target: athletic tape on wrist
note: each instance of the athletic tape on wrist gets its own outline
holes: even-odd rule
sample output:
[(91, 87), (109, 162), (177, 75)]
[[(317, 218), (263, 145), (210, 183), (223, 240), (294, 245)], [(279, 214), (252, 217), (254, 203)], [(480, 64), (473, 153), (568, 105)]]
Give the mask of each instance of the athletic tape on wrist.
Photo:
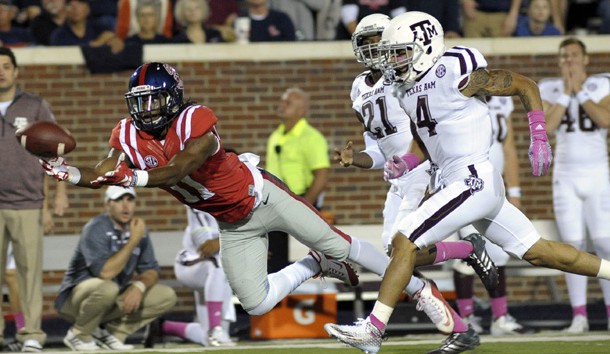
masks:
[(146, 186), (148, 182), (149, 176), (147, 171), (139, 170), (133, 170), (134, 176), (134, 180), (132, 184), (132, 187), (142, 187)]
[(79, 169), (75, 167), (71, 166), (67, 166), (68, 173), (68, 177), (66, 180), (67, 182), (72, 184), (75, 185), (79, 182), (81, 178), (81, 174)]

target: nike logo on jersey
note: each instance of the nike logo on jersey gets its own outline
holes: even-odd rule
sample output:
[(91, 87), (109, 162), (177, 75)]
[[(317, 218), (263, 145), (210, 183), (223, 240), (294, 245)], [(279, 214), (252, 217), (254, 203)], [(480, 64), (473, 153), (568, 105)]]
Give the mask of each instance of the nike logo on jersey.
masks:
[(263, 203), (261, 204), (267, 205), (269, 197), (269, 194), (267, 194), (267, 196), (265, 200), (260, 202)]

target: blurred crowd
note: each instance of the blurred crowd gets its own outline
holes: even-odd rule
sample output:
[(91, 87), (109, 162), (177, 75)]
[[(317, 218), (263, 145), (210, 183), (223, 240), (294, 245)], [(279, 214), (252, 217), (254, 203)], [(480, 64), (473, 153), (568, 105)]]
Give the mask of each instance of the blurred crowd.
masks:
[(435, 1), (413, 0), (162, 0), (0, 0), (0, 40), (4, 46), (13, 47), (43, 45), (47, 46), (78, 45), (97, 47), (107, 45), (117, 52), (127, 43), (197, 43), (338, 40), (349, 39), (358, 21), (371, 13), (384, 13), (392, 17), (407, 11), (424, 11), (438, 18), (444, 28), (448, 38), (465, 37), (494, 37), (610, 33), (610, 0), (443, 0)]

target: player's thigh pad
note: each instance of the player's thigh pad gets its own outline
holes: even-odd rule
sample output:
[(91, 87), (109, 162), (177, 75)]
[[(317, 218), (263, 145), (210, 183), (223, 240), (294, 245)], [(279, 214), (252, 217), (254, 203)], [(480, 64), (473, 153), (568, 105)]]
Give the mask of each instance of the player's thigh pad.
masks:
[(540, 239), (540, 236), (529, 219), (515, 206), (504, 199), (500, 210), (494, 216), (484, 218), (474, 223), (475, 227), (482, 232), (483, 235), (511, 255), (521, 259), (523, 255)]
[(483, 180), (483, 188), (474, 192), (466, 185), (463, 178), (457, 177), (443, 189), (437, 192), (428, 199), (415, 211), (405, 218), (398, 221), (398, 231), (409, 238), (421, 249), (445, 239), (452, 233), (464, 226), (494, 214), (498, 208), (503, 198), (499, 193), (504, 189), (499, 184), (491, 169), (483, 169), (478, 177)]
[(219, 222), (222, 265), (231, 287), (245, 309), (249, 310), (255, 307), (263, 301), (267, 295), (268, 289), (267, 271), (268, 243), (265, 226), (255, 211), (248, 218), (237, 223), (227, 223)]
[(269, 181), (265, 180), (264, 195), (269, 191), (269, 199), (267, 204), (258, 206), (255, 215), (265, 220), (265, 225), (269, 230), (286, 232), (301, 243), (308, 247), (319, 251), (335, 259), (342, 260), (346, 259), (349, 254), (351, 238), (326, 222), (316, 209), (303, 199), (295, 196)]

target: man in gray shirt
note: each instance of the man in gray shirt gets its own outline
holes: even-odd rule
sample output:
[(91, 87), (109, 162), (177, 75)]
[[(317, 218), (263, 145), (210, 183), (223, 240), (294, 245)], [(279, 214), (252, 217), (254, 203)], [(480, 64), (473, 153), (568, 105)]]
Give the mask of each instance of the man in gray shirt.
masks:
[(143, 219), (134, 217), (136, 193), (134, 189), (115, 186), (109, 186), (105, 194), (106, 213), (94, 217), (83, 228), (77, 248), (72, 258), (55, 302), (55, 307), (61, 315), (73, 324), (62, 342), (74, 351), (93, 351), (102, 349), (119, 350), (131, 350), (134, 346), (124, 344), (126, 337), (135, 332), (174, 306), (176, 302), (176, 295), (172, 288), (158, 283), (159, 267)]

